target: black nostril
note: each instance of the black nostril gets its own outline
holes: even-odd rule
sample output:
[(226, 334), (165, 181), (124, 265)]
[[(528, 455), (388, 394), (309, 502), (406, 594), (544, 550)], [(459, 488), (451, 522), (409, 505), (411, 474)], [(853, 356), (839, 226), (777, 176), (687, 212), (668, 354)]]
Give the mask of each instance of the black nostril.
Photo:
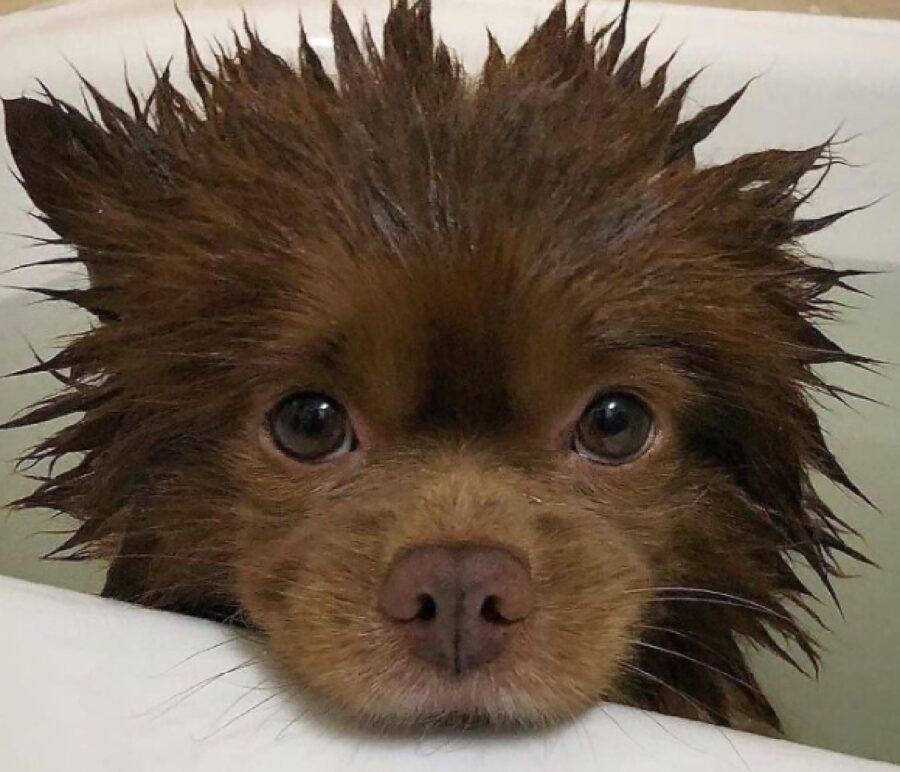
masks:
[(431, 621), (435, 619), (437, 614), (437, 607), (434, 598), (428, 594), (423, 594), (417, 597), (419, 604), (419, 609), (414, 619), (424, 621)]
[(491, 595), (486, 598), (482, 605), (480, 612), (481, 617), (486, 621), (496, 624), (507, 622), (501, 614), (498, 608), (499, 598), (495, 595)]

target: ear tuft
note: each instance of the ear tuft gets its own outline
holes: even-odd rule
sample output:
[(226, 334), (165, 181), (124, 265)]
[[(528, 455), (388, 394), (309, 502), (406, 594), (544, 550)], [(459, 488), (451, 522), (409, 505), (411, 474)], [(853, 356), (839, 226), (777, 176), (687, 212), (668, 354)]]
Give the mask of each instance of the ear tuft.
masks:
[(65, 236), (65, 213), (71, 208), (73, 200), (73, 180), (90, 173), (104, 156), (104, 139), (101, 131), (82, 115), (61, 102), (53, 101), (49, 103), (25, 97), (3, 100), (6, 138), (26, 191), (37, 208), (43, 212), (49, 225), (61, 236)]

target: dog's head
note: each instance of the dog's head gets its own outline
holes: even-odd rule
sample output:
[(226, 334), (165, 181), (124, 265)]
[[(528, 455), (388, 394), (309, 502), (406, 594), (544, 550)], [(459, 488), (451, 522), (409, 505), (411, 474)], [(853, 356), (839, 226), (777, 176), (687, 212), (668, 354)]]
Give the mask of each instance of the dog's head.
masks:
[(783, 637), (815, 652), (792, 612), (807, 592), (792, 568), (800, 556), (826, 581), (845, 545), (843, 525), (814, 492), (813, 471), (854, 490), (823, 441), (809, 392), (830, 390), (812, 368), (823, 362), (857, 362), (814, 326), (832, 308), (824, 297), (845, 275), (808, 260), (796, 240), (838, 219), (799, 220), (805, 174), (831, 164), (828, 144), (797, 151), (768, 150), (705, 169), (694, 164), (693, 149), (726, 116), (740, 94), (681, 121), (687, 82), (665, 90), (666, 66), (643, 78), (644, 43), (624, 57), (625, 20), (592, 37), (559, 6), (514, 56), (506, 59), (494, 42), (483, 70), (472, 80), (432, 34), (427, 4), (397, 3), (389, 14), (380, 53), (366, 32), (359, 47), (337, 7), (332, 21), (338, 79), (332, 80), (304, 38), (298, 67), (269, 52), (250, 28), (235, 52), (206, 67), (187, 38), (193, 96), (185, 97), (162, 71), (151, 95), (125, 112), (92, 90), (96, 112), (87, 116), (53, 97), (6, 102), (7, 135), (25, 185), (46, 220), (89, 270), (90, 287), (46, 292), (91, 310), (101, 321), (36, 370), (56, 373), (66, 388), (11, 425), (74, 414), (79, 418), (35, 449), (29, 461), (79, 455), (71, 469), (49, 475), (22, 505), (59, 508), (83, 522), (63, 550), (112, 559), (107, 594), (161, 607), (235, 615), (262, 630), (299, 685), (368, 720), (405, 723), (462, 718), (531, 722), (559, 720), (606, 696), (728, 722), (731, 693), (754, 715), (775, 720), (739, 650), (742, 639), (777, 650)]

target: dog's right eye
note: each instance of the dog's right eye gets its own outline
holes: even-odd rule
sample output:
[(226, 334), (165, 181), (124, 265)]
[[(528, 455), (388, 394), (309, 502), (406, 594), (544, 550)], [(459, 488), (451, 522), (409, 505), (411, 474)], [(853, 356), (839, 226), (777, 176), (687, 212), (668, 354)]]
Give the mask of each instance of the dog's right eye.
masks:
[(608, 464), (621, 464), (633, 460), (646, 451), (652, 442), (655, 432), (654, 417), (648, 406), (636, 396), (625, 392), (609, 392), (598, 395), (578, 420), (573, 439), (573, 449), (580, 455), (592, 461)]
[(270, 434), (276, 446), (284, 453), (300, 461), (311, 462), (328, 460), (352, 451), (356, 446), (356, 439), (346, 411), (339, 403), (326, 395), (314, 392), (298, 392), (283, 398), (270, 412), (268, 418)]

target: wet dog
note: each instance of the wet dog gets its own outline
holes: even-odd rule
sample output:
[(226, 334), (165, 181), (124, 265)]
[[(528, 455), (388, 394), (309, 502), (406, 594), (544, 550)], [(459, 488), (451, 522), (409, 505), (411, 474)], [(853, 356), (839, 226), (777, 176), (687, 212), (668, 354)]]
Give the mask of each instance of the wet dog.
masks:
[(433, 35), (428, 4), (396, 2), (388, 15), (380, 48), (367, 28), (357, 40), (337, 5), (332, 15), (337, 77), (331, 76), (303, 36), (297, 65), (270, 52), (249, 25), (234, 48), (206, 65), (186, 38), (193, 94), (180, 93), (161, 70), (151, 93), (121, 109), (88, 85), (94, 109), (82, 112), (51, 95), (5, 102), (7, 136), (25, 187), (48, 225), (87, 270), (90, 285), (43, 292), (90, 310), (98, 323), (30, 371), (52, 372), (64, 388), (8, 426), (75, 417), (25, 458), (26, 463), (76, 457), (67, 469), (50, 471), (20, 506), (59, 509), (81, 522), (60, 554), (110, 560), (106, 596), (243, 624), (261, 631), (290, 679), (342, 713), (376, 725), (464, 722), (535, 725), (562, 720), (605, 698), (725, 724), (778, 723), (740, 648), (746, 642), (782, 653), (790, 643), (815, 660), (815, 646), (802, 620), (807, 590), (794, 571), (800, 557), (828, 584), (840, 553), (863, 559), (846, 544), (846, 527), (816, 493), (809, 479), (816, 472), (858, 494), (825, 444), (811, 401), (817, 393), (834, 394), (817, 365), (861, 362), (818, 331), (847, 275), (809, 258), (797, 242), (845, 214), (803, 220), (796, 212), (834, 160), (830, 145), (752, 153), (719, 166), (700, 167), (692, 152), (726, 116), (743, 92), (684, 119), (682, 107), (691, 81), (666, 85), (667, 65), (645, 73), (645, 43), (625, 52), (626, 17), (595, 33), (559, 5), (515, 54), (506, 57), (492, 38), (484, 68), (472, 77)]

